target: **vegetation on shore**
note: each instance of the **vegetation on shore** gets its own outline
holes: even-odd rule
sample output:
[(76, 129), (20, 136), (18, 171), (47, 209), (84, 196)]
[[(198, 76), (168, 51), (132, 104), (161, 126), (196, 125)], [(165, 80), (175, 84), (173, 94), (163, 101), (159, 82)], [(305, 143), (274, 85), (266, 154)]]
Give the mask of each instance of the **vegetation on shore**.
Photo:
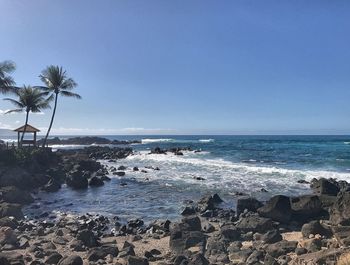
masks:
[(73, 97), (78, 99), (82, 99), (80, 95), (71, 91), (78, 85), (72, 78), (68, 77), (66, 71), (61, 67), (52, 65), (43, 70), (39, 76), (44, 85), (45, 86), (31, 86), (15, 87), (16, 83), (11, 75), (15, 71), (16, 67), (14, 63), (10, 61), (5, 61), (0, 63), (0, 93), (5, 94), (10, 93), (14, 94), (15, 98), (4, 98), (8, 101), (15, 105), (15, 109), (6, 112), (6, 113), (21, 112), (25, 111), (26, 115), (24, 131), (22, 134), (19, 146), (22, 145), (28, 122), (30, 112), (34, 113), (39, 112), (44, 109), (50, 108), (50, 102), (54, 100), (54, 106), (49, 126), (45, 137), (42, 146), (45, 147), (54, 121), (59, 95), (67, 97)]

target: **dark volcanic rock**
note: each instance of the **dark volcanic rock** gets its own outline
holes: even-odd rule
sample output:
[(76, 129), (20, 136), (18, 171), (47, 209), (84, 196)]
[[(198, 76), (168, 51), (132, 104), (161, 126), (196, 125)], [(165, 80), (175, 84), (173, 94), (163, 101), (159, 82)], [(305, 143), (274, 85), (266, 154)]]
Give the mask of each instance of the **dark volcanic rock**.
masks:
[(330, 221), (335, 225), (350, 225), (350, 192), (342, 192), (338, 194), (337, 199), (333, 206), (330, 210)]
[(261, 216), (273, 219), (275, 221), (286, 223), (290, 221), (292, 215), (292, 211), (291, 207), (290, 198), (286, 196), (281, 195), (277, 195), (277, 196), (272, 197), (264, 206), (258, 209), (258, 212)]
[(74, 255), (71, 256), (62, 258), (59, 262), (58, 265), (83, 265), (83, 261), (80, 256)]
[(98, 239), (95, 235), (91, 230), (86, 229), (81, 231), (80, 231), (77, 236), (77, 239), (83, 242), (84, 245), (88, 247), (95, 247), (99, 245)]
[(258, 216), (259, 215), (253, 214), (255, 215), (250, 215), (246, 217), (240, 218), (237, 223), (236, 228), (237, 228), (244, 233), (249, 232), (255, 232), (264, 233), (267, 231), (271, 230), (273, 226), (273, 223), (271, 219)]
[(283, 239), (281, 235), (278, 230), (274, 229), (267, 232), (263, 235), (262, 234), (261, 240), (265, 243), (270, 244), (278, 242), (282, 240)]
[(340, 190), (339, 186), (338, 186), (336, 181), (331, 179), (319, 178), (321, 179), (313, 179), (310, 186), (314, 191), (314, 192), (318, 194), (331, 195), (336, 196)]
[[(94, 144), (99, 145), (104, 145), (108, 144), (113, 145), (120, 145), (138, 143), (142, 143), (139, 141), (122, 141), (114, 140), (112, 141), (108, 139), (100, 137), (86, 136), (88, 137), (75, 137), (67, 139), (61, 139), (57, 137), (53, 138), (47, 140), (47, 144), (50, 145), (92, 145)], [(43, 144), (43, 139), (38, 140), (39, 145)]]
[(61, 183), (56, 180), (52, 179), (48, 180), (50, 181), (41, 189), (47, 192), (57, 192), (61, 187)]
[(320, 216), (328, 214), (323, 209), (322, 204), (318, 196), (314, 195), (306, 195), (302, 196), (291, 198), (291, 205), (293, 213), (293, 220), (302, 221), (319, 218)]
[(30, 193), (26, 191), (20, 189), (14, 186), (6, 186), (8, 187), (4, 187), (0, 188), (0, 201), (2, 200), (9, 203), (28, 204), (29, 204), (35, 201), (34, 200)]
[(276, 258), (289, 253), (292, 252), (294, 252), (297, 246), (298, 242), (296, 241), (286, 241), (285, 240), (272, 244), (268, 245), (266, 248), (266, 252), (273, 257)]
[(17, 204), (4, 203), (0, 203), (0, 218), (12, 216), (17, 219), (21, 219), (24, 217), (22, 212), (21, 209), (21, 205)]
[(89, 182), (89, 186), (98, 187), (103, 186), (104, 184), (103, 180), (100, 178), (96, 176), (94, 176), (89, 180), (88, 184)]
[(134, 256), (129, 256), (127, 259), (127, 265), (148, 265), (149, 263), (147, 259), (145, 258)]
[(258, 208), (262, 207), (263, 205), (261, 202), (254, 198), (248, 197), (244, 198), (239, 198), (237, 201), (237, 215), (239, 215), (242, 213), (247, 209), (247, 210), (252, 212), (256, 212)]
[(304, 238), (310, 238), (308, 237), (312, 234), (314, 235), (319, 234), (319, 235), (328, 237), (331, 235), (331, 231), (320, 224), (319, 220), (315, 220), (317, 221), (312, 221), (303, 225), (301, 231)]
[(81, 171), (71, 171), (69, 176), (67, 176), (66, 182), (68, 186), (73, 188), (74, 189), (86, 189), (88, 186), (88, 180), (86, 176), (85, 177)]

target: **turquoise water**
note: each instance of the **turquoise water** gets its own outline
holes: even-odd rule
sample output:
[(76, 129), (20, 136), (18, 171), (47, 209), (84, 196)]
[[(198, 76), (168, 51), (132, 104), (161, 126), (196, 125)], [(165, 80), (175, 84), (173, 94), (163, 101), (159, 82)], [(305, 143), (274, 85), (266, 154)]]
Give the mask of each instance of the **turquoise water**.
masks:
[[(38, 195), (44, 200), (48, 200), (53, 203), (49, 205), (41, 205), (40, 211), (44, 210), (49, 211), (58, 210), (79, 213), (90, 212), (117, 215), (125, 219), (133, 217), (139, 217), (149, 220), (160, 218), (176, 219), (182, 207), (187, 200), (196, 200), (202, 195), (217, 192), (224, 198), (227, 204), (234, 205), (238, 192), (254, 196), (264, 200), (276, 194), (296, 195), (310, 193), (309, 185), (296, 183), (300, 179), (308, 180), (321, 177), (333, 177), (339, 179), (350, 180), (350, 136), (345, 136), (105, 136), (111, 139), (140, 139), (142, 144), (133, 145), (136, 154), (116, 163), (101, 162), (109, 166), (118, 166), (123, 165), (128, 167), (125, 177), (112, 177), (112, 181), (103, 187), (91, 189), (84, 191), (73, 191), (65, 187), (59, 193), (47, 195), (43, 193)], [(156, 147), (166, 148), (181, 147), (188, 147), (202, 152), (184, 152), (184, 156), (176, 156), (172, 154), (149, 154), (149, 150)], [(147, 170), (149, 173), (135, 172), (131, 171), (134, 166)], [(149, 169), (149, 167), (159, 167), (159, 171)], [(55, 146), (55, 148), (75, 148), (74, 146), (66, 147)], [(196, 180), (199, 176), (205, 180)], [(27, 212), (36, 214), (34, 210)], [(127, 186), (120, 186), (124, 182)]]

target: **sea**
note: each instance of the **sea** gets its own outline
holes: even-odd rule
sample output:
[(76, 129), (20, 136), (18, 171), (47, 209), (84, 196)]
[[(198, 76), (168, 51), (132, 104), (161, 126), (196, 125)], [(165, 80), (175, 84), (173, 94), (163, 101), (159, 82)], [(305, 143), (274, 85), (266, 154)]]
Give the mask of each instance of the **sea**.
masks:
[[(65, 186), (57, 193), (46, 193), (40, 192), (34, 195), (40, 199), (33, 205), (27, 207), (24, 212), (29, 216), (39, 216), (44, 212), (68, 212), (74, 214), (82, 214), (87, 213), (117, 216), (123, 220), (141, 218), (147, 222), (157, 219), (166, 219), (175, 220), (179, 218), (181, 211), (185, 205), (206, 195), (217, 193), (225, 200), (223, 207), (234, 207), (238, 198), (242, 196), (253, 196), (261, 200), (267, 200), (272, 196), (279, 194), (294, 196), (311, 193), (309, 185), (298, 183), (299, 180), (310, 181), (314, 178), (331, 178), (350, 181), (350, 136), (206, 136), (201, 135), (167, 136), (151, 136), (100, 136), (113, 140), (140, 140), (141, 144), (133, 144), (134, 154), (116, 162), (100, 161), (105, 165), (118, 167), (123, 165), (127, 167), (125, 176), (121, 177), (110, 175), (112, 180), (101, 187), (78, 191), (72, 190)], [(182, 156), (171, 154), (150, 154), (150, 150), (157, 147), (164, 149), (180, 147), (189, 147), (193, 151), (184, 151)], [(51, 146), (55, 149), (68, 149), (80, 148), (84, 146)], [(146, 170), (147, 173), (133, 171), (133, 167)]]

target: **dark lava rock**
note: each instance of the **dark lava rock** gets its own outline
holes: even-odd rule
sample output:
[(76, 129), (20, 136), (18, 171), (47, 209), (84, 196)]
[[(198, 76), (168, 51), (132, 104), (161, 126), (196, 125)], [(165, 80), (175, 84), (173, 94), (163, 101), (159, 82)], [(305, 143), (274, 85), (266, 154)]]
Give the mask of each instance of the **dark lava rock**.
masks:
[(321, 179), (313, 179), (310, 186), (314, 191), (314, 192), (318, 194), (331, 195), (336, 196), (340, 190), (340, 189), (338, 186), (336, 181), (331, 179), (319, 178)]
[(224, 239), (229, 241), (230, 242), (236, 241), (240, 239), (240, 231), (235, 226), (231, 225), (225, 225), (221, 227), (220, 232), (220, 233)]
[(17, 204), (12, 204), (4, 202), (5, 203), (0, 203), (0, 218), (13, 216), (14, 218), (18, 219), (22, 219), (24, 218), (23, 214), (21, 210), (21, 205)]
[(127, 265), (148, 265), (149, 263), (147, 259), (145, 258), (134, 256), (129, 256), (127, 259)]
[(125, 172), (123, 171), (116, 171), (118, 172), (114, 172), (113, 175), (121, 176), (125, 176)]
[(60, 260), (58, 264), (59, 265), (83, 265), (83, 261), (80, 256), (74, 255), (66, 257), (65, 257)]
[(189, 216), (182, 219), (182, 223), (185, 225), (187, 230), (190, 231), (201, 231), (201, 222), (198, 216)]
[(44, 264), (50, 264), (54, 265), (58, 264), (58, 262), (62, 259), (62, 255), (56, 252), (51, 254), (45, 259)]
[(261, 216), (273, 219), (275, 221), (281, 222), (284, 223), (288, 223), (290, 220), (292, 215), (292, 211), (291, 207), (290, 198), (286, 196), (281, 195), (277, 195), (277, 196), (272, 197), (264, 206), (258, 209), (258, 212)]
[(199, 253), (195, 255), (190, 259), (190, 260), (188, 264), (191, 265), (209, 265), (209, 261), (205, 258), (203, 254)]
[(98, 238), (91, 230), (85, 229), (86, 230), (79, 231), (77, 237), (77, 239), (81, 241), (85, 246), (90, 247), (95, 247), (99, 245)]
[(251, 232), (256, 232), (263, 233), (272, 229), (273, 227), (273, 223), (271, 219), (267, 218), (261, 217), (255, 214), (256, 215), (250, 215), (246, 217), (240, 218), (236, 226), (238, 229), (244, 233)]
[(57, 181), (53, 180), (55, 179), (50, 179), (49, 182), (41, 189), (47, 192), (56, 192), (61, 188), (61, 184)]
[(14, 186), (6, 186), (8, 187), (4, 187), (0, 188), (0, 200), (10, 203), (27, 204), (34, 202), (34, 200), (30, 193), (26, 191), (20, 189)]
[(74, 189), (86, 189), (88, 186), (88, 180), (83, 174), (81, 171), (71, 171), (69, 176), (67, 176), (66, 182), (68, 186)]
[(293, 220), (300, 221), (305, 221), (309, 219), (316, 219), (323, 215), (328, 214), (323, 209), (322, 204), (318, 196), (314, 195), (304, 195), (297, 197), (291, 198), (291, 205), (293, 213)]
[(188, 206), (181, 212), (181, 215), (185, 216), (190, 215), (192, 215), (196, 213), (196, 211), (194, 207)]
[(281, 235), (277, 229), (275, 229), (267, 232), (263, 235), (262, 235), (261, 239), (264, 243), (271, 244), (281, 241), (283, 239)]
[(332, 234), (330, 230), (325, 228), (325, 227), (320, 224), (319, 220), (314, 220), (316, 221), (312, 221), (303, 225), (301, 231), (304, 238), (310, 238), (308, 237), (312, 234), (314, 235), (319, 234), (319, 235), (328, 237)]
[(296, 241), (286, 241), (285, 240), (272, 244), (268, 245), (266, 248), (266, 252), (272, 256), (272, 257), (277, 258), (283, 255), (285, 255), (291, 252), (294, 252), (297, 246), (298, 242)]
[(175, 224), (170, 231), (170, 238), (169, 243), (170, 247), (174, 252), (179, 254), (184, 252), (187, 249), (191, 247), (201, 245), (199, 246), (205, 247), (206, 242), (206, 238), (202, 232), (198, 231), (190, 231), (186, 230), (186, 226), (180, 223), (181, 224)]
[(117, 257), (119, 253), (119, 251), (117, 247), (115, 246), (102, 246), (102, 247), (91, 249), (88, 254), (88, 260), (91, 261), (97, 261), (101, 259), (103, 259), (108, 255), (112, 255), (113, 257)]
[(333, 207), (330, 208), (330, 220), (332, 224), (337, 225), (350, 225), (350, 192), (342, 192), (338, 194), (336, 201), (333, 206)]
[(252, 212), (256, 212), (258, 208), (262, 207), (263, 205), (261, 202), (254, 198), (250, 197), (245, 197), (247, 198), (239, 198), (237, 201), (237, 215), (239, 215), (242, 213), (247, 209), (247, 210)]
[(103, 180), (100, 178), (96, 176), (93, 176), (89, 181), (89, 186), (98, 187), (103, 186), (104, 184)]
[(208, 210), (214, 210), (217, 206), (219, 204), (223, 202), (223, 201), (219, 196), (218, 194), (213, 194), (215, 195), (207, 196), (206, 196), (200, 199), (197, 204), (198, 204), (198, 207), (201, 212), (204, 212)]

